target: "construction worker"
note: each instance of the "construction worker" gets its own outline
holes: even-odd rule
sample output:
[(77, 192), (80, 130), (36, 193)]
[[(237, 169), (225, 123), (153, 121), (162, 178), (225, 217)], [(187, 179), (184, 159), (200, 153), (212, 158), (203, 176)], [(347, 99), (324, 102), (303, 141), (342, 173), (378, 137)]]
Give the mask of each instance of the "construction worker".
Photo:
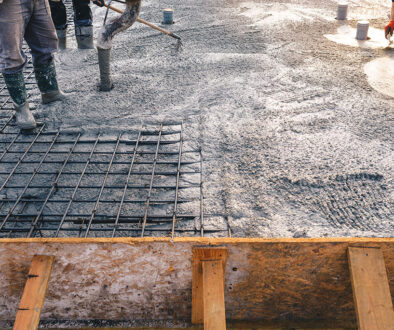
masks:
[(3, 75), (7, 87), (14, 104), (16, 123), (21, 129), (32, 129), (36, 127), (36, 122), (29, 108), (23, 73), (23, 69), (27, 61), (27, 58), (22, 49), (23, 38), (30, 48), (32, 56), (35, 76), (39, 88), (41, 92), (42, 102), (44, 104), (65, 99), (65, 95), (60, 91), (56, 77), (56, 72), (52, 54), (57, 50), (57, 38), (55, 28), (50, 16), (50, 8), (47, 0), (0, 0), (0, 71)]
[[(80, 49), (94, 49), (93, 40), (92, 12), (89, 6), (90, 0), (73, 0), (74, 18), (75, 34), (79, 50)], [(66, 39), (67, 31), (67, 15), (65, 6), (62, 0), (49, 0), (53, 20), (59, 41), (59, 48), (64, 49), (67, 45)]]
[(389, 24), (385, 27), (385, 35), (386, 39), (390, 39), (393, 35), (394, 31), (394, 0), (392, 0), (392, 6), (391, 11), (390, 20)]

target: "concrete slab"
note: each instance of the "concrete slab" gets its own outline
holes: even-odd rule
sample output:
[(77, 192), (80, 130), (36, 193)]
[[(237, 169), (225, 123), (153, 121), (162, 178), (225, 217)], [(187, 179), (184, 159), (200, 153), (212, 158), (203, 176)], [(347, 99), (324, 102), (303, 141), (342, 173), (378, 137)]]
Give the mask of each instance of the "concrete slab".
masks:
[[(36, 114), (52, 126), (109, 133), (139, 125), (141, 121), (184, 120), (188, 144), (201, 145), (204, 157), (205, 205), (207, 214), (218, 215), (229, 224), (234, 236), (284, 237), (355, 236), (392, 236), (394, 231), (393, 218), (393, 119), (394, 99), (370, 87), (375, 85), (363, 70), (364, 65), (377, 58), (394, 56), (392, 49), (361, 49), (335, 43), (325, 38), (324, 34), (335, 34), (337, 1), (292, 0), (285, 3), (273, 0), (260, 1), (209, 0), (161, 1), (144, 1), (141, 18), (160, 25), (163, 7), (174, 8), (175, 24), (167, 28), (182, 36), (184, 43), (183, 51), (176, 51), (176, 41), (139, 24), (117, 36), (114, 41), (112, 69), (115, 88), (110, 94), (97, 91), (98, 71), (96, 51), (67, 50), (56, 55), (60, 83), (73, 97), (68, 103), (40, 107)], [(351, 1), (349, 26), (355, 27), (357, 19), (370, 19), (373, 26), (381, 30), (386, 23), (390, 1)], [(105, 9), (94, 8), (96, 31), (100, 27)], [(207, 226), (215, 226), (215, 217), (206, 217)]]

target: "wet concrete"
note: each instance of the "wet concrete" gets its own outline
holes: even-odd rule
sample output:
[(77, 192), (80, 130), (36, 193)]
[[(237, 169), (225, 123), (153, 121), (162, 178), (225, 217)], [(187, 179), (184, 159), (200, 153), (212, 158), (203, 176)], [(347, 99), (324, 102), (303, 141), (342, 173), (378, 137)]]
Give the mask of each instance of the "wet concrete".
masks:
[(334, 42), (345, 45), (360, 48), (365, 48), (383, 49), (387, 48), (387, 50), (394, 49), (394, 44), (389, 44), (389, 41), (385, 38), (384, 33), (384, 29), (377, 29), (371, 26), (368, 32), (368, 38), (365, 40), (358, 40), (355, 38), (357, 29), (345, 24), (338, 27), (337, 33), (333, 34), (326, 34), (325, 37)]
[(394, 90), (393, 86), (394, 78), (394, 57), (380, 57), (368, 63), (364, 67), (364, 71), (367, 75), (369, 84), (375, 89), (381, 93), (388, 96), (394, 98)]
[[(144, 1), (141, 18), (160, 25), (162, 17), (161, 10), (166, 7), (174, 8), (176, 23), (168, 28), (182, 36), (184, 43), (182, 51), (176, 51), (176, 41), (140, 24), (135, 24), (132, 29), (118, 35), (114, 39), (112, 70), (115, 89), (108, 93), (99, 92), (97, 86), (99, 74), (96, 52), (70, 49), (58, 54), (57, 64), (61, 85), (73, 96), (67, 103), (40, 107), (36, 113), (51, 126), (114, 133), (120, 129), (139, 126), (141, 121), (184, 120), (188, 145), (201, 145), (204, 158), (204, 188), (206, 213), (219, 216), (206, 218), (207, 226), (215, 227), (218, 221), (227, 222), (234, 236), (285, 237), (352, 236), (393, 236), (393, 121), (394, 99), (372, 88), (363, 69), (365, 64), (380, 57), (394, 58), (394, 49), (350, 47), (325, 39), (324, 34), (336, 34), (339, 24), (335, 19), (338, 2), (309, 0), (287, 1), (256, 1), (208, 0), (162, 1)], [(372, 26), (382, 29), (387, 22), (389, 1), (353, 1), (354, 8), (349, 8), (349, 26), (354, 28), (360, 18), (370, 20)], [(101, 26), (105, 9), (94, 8), (96, 31)]]

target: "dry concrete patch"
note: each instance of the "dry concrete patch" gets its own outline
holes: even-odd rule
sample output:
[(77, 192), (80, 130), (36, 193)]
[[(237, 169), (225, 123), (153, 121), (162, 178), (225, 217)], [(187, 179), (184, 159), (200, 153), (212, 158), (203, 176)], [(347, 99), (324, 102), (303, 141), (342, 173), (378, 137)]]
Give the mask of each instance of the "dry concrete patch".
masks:
[(390, 48), (394, 49), (394, 44), (391, 44), (391, 46), (388, 46), (389, 42), (384, 35), (384, 30), (378, 29), (371, 27), (369, 28), (368, 37), (370, 37), (366, 40), (356, 40), (356, 29), (348, 25), (341, 25), (338, 29), (336, 34), (325, 34), (324, 36), (328, 39), (336, 43), (345, 45), (353, 47), (365, 48), (378, 49), (383, 49)]
[(379, 92), (390, 97), (394, 98), (394, 57), (381, 57), (383, 58), (378, 58), (368, 63), (364, 67), (364, 71), (367, 76), (369, 84), (375, 89)]
[(314, 8), (303, 5), (291, 3), (278, 3), (274, 2), (268, 3), (257, 3), (254, 1), (249, 2), (244, 2), (240, 3), (240, 15), (250, 18), (253, 21), (252, 25), (259, 26), (267, 26), (271, 28), (274, 26), (283, 25), (291, 23), (301, 23), (315, 20), (317, 17), (326, 20), (333, 20), (332, 16), (322, 9)]
[[(349, 0), (345, 2), (349, 3), (348, 4), (348, 20), (359, 20), (372, 19), (387, 18), (390, 12), (391, 5), (391, 1), (373, 0)], [(343, 2), (342, 0), (338, 0), (338, 2)]]

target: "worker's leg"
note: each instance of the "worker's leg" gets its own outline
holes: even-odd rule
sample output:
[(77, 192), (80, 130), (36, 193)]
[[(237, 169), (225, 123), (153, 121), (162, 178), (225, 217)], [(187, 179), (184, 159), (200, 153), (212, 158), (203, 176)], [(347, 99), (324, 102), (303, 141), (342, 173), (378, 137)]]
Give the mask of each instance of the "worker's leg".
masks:
[(78, 45), (79, 49), (90, 49), (94, 48), (93, 43), (93, 34), (92, 17), (92, 13), (89, 5), (91, 0), (73, 0), (74, 16), (75, 32)]
[(26, 27), (24, 37), (30, 48), (33, 58), (33, 64), (34, 66), (45, 63), (50, 63), (53, 59), (53, 55), (57, 50), (57, 37), (55, 28), (51, 16), (48, 0), (38, 0), (34, 1), (28, 0), (23, 0), (21, 1), (32, 2), (33, 6), (31, 18)]
[(27, 60), (26, 56), (22, 50), (23, 36), (26, 24), (30, 18), (31, 12), (31, 6), (27, 6), (19, 0), (5, 0), (0, 5), (0, 72), (2, 73), (10, 95), (13, 101), (16, 112), (16, 123), (20, 128), (27, 129), (35, 128), (36, 124), (34, 118), (29, 109), (24, 78), (22, 70)]
[(30, 11), (21, 5), (21, 0), (5, 0), (0, 6), (0, 72), (5, 73), (14, 73), (22, 70), (27, 60), (26, 55), (23, 53), (22, 48), (24, 30), (30, 16)]
[(32, 14), (31, 18), (26, 28), (25, 35), (25, 39), (32, 50), (34, 70), (38, 86), (42, 95), (42, 103), (48, 103), (64, 99), (64, 95), (59, 89), (56, 76), (56, 72), (53, 57), (54, 52), (57, 50), (57, 38), (54, 25), (50, 15), (50, 10), (48, 0), (36, 0), (34, 2)]
[(59, 48), (64, 49), (66, 48), (67, 25), (67, 14), (65, 6), (62, 0), (49, 0), (49, 1), (51, 12), (52, 19), (55, 26), (59, 42)]
[(60, 29), (60, 30), (68, 28), (67, 27), (67, 14), (65, 6), (62, 0), (49, 0), (49, 1), (51, 12), (52, 19), (55, 26), (56, 30)]

